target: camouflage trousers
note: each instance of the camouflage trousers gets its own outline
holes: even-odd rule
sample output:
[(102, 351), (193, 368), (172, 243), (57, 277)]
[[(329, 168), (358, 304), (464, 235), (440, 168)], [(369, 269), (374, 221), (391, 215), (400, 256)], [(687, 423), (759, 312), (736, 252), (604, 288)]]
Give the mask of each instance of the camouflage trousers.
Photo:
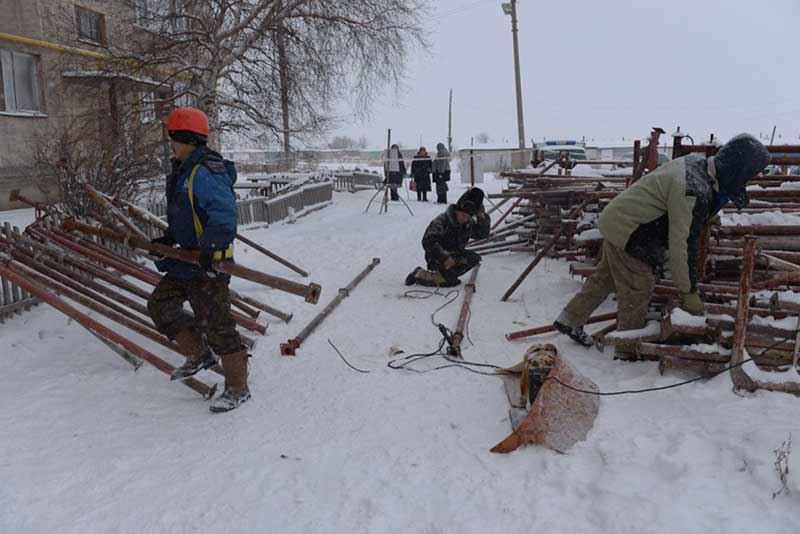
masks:
[(438, 271), (448, 282), (456, 281), (461, 276), (481, 263), (481, 256), (473, 251), (465, 250), (453, 253), (451, 256), (456, 262), (454, 266), (449, 269), (443, 269), (443, 266), (437, 261), (432, 259), (427, 261), (427, 266), (430, 271)]
[[(159, 332), (173, 340), (180, 330), (187, 328), (197, 335), (205, 334), (209, 347), (218, 355), (233, 353), (240, 350), (242, 346), (240, 336), (236, 329), (236, 324), (230, 313), (229, 275), (217, 273), (216, 278), (201, 277), (190, 279), (182, 279), (166, 274), (152, 292), (147, 305), (150, 316)], [(187, 300), (195, 314), (193, 318), (182, 307)]]
[(632, 330), (644, 327), (651, 297), (655, 284), (655, 276), (651, 267), (645, 263), (629, 255), (623, 250), (604, 239), (600, 261), (596, 270), (586, 281), (578, 294), (574, 296), (562, 311), (557, 321), (572, 327), (584, 325), (596, 308), (600, 306), (612, 292), (616, 293), (618, 307), (617, 330)]

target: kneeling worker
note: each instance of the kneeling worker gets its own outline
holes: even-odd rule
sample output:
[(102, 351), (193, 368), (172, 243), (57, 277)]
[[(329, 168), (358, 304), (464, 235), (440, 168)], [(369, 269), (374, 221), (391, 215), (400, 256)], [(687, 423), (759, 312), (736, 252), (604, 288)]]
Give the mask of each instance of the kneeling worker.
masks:
[(428, 270), (418, 267), (406, 277), (405, 283), (410, 286), (416, 284), (427, 286), (451, 287), (460, 284), (459, 277), (479, 264), (482, 258), (476, 253), (464, 249), (470, 239), (482, 239), (488, 237), (490, 229), (490, 217), (485, 213), (483, 205), (484, 193), (480, 188), (471, 188), (462, 195), (455, 205), (448, 206), (445, 212), (433, 219), (426, 230), (422, 240)]
[[(765, 146), (752, 136), (743, 133), (728, 141), (713, 158), (693, 153), (663, 165), (641, 179), (613, 199), (601, 213), (598, 226), (603, 238), (601, 258), (596, 270), (586, 281), (579, 293), (566, 305), (554, 324), (555, 328), (584, 346), (592, 346), (592, 341), (582, 328), (592, 313), (612, 292), (616, 293), (618, 303), (617, 330), (636, 330), (644, 327), (649, 304), (656, 280), (655, 271), (661, 268), (668, 249), (672, 279), (680, 294), (680, 307), (691, 314), (703, 315), (704, 307), (697, 290), (697, 260), (700, 235), (705, 224), (730, 200), (740, 210), (747, 204), (746, 183), (760, 173), (768, 164), (770, 156)], [(634, 354), (617, 348), (617, 357), (621, 359), (636, 359)]]

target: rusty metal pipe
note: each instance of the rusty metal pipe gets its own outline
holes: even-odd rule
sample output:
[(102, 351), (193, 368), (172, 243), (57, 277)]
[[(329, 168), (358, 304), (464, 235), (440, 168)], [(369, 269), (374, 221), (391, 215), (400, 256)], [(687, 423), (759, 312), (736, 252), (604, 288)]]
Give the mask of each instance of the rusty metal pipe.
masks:
[[(506, 292), (501, 299), (504, 303), (509, 298), (534, 268), (554, 245), (561, 235), (562, 229), (563, 228), (559, 227), (534, 259)], [(579, 216), (588, 203), (585, 199), (583, 202), (570, 212), (566, 219), (574, 219)]]
[(247, 296), (239, 295), (238, 297), (244, 302), (281, 319), (287, 323), (292, 319), (293, 315), (291, 314), (287, 314), (283, 312), (258, 301)]
[[(525, 338), (556, 331), (554, 326), (551, 324), (513, 332), (506, 334), (505, 338), (510, 341)], [(586, 322), (586, 324), (592, 324), (605, 321), (614, 320), (617, 318), (617, 312), (611, 312), (613, 313), (599, 314), (589, 318)]]
[(336, 297), (304, 328), (301, 331), (297, 336), (280, 345), (281, 354), (285, 356), (296, 354), (296, 350), (323, 321), (350, 293), (380, 262), (380, 258), (373, 258), (369, 265), (360, 273), (344, 288), (340, 289)]
[[(163, 360), (84, 314), (68, 304), (49, 291), (33, 283), (9, 268), (9, 264), (14, 264), (13, 260), (8, 260), (8, 264), (0, 265), (0, 275), (32, 294), (44, 302), (50, 305), (77, 322), (93, 333), (121, 346), (126, 350), (154, 366), (158, 370), (170, 375), (175, 368)], [(216, 386), (212, 388), (196, 379), (191, 378), (180, 382), (180, 383), (198, 392), (206, 398), (213, 396)]]
[(454, 330), (451, 337), (451, 342), (450, 349), (455, 357), (461, 358), (461, 353), (460, 346), (465, 336), (467, 321), (470, 315), (470, 306), (472, 297), (475, 292), (475, 283), (480, 266), (480, 264), (474, 268), (468, 281), (464, 288), (464, 297), (458, 319)]
[[(314, 303), (318, 301), (321, 290), (320, 285), (313, 283), (305, 285), (289, 280), (259, 272), (234, 263), (229, 263), (217, 261), (213, 266), (219, 271), (270, 287), (304, 297), (307, 302)], [(199, 252), (177, 249), (172, 247), (151, 243), (132, 236), (123, 236), (107, 229), (97, 228), (68, 219), (62, 223), (62, 227), (69, 230), (78, 230), (88, 234), (97, 235), (108, 239), (127, 243), (129, 246), (196, 265), (199, 264)]]

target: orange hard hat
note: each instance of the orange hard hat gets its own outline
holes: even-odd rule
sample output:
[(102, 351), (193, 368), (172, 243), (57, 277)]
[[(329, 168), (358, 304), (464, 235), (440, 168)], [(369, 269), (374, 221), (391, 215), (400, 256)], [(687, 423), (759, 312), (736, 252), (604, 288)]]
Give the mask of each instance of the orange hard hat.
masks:
[(170, 114), (167, 121), (167, 132), (180, 131), (188, 131), (205, 136), (209, 136), (209, 125), (208, 118), (204, 112), (196, 108), (188, 107), (181, 107), (173, 110)]

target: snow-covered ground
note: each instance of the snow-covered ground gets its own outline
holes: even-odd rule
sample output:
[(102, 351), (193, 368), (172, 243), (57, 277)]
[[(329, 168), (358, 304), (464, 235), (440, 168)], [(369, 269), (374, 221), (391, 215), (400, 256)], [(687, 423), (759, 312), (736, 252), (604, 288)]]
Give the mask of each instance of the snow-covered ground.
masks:
[[(429, 315), (446, 301), (439, 295), (425, 300), (405, 298), (404, 276), (423, 261), (419, 238), (440, 205), (411, 202), (414, 218), (395, 202), (387, 215), (363, 214), (371, 192), (336, 193), (334, 205), (292, 223), (246, 230), (247, 235), (304, 267), (324, 289), (320, 304), (312, 307), (295, 297), (236, 280), (236, 288), (296, 315), (289, 325), (273, 320), (253, 352), (251, 376), (252, 401), (230, 414), (212, 415), (198, 396), (147, 366), (136, 372), (81, 328), (45, 305), (0, 325), (4, 381), (0, 394), (0, 531), (4, 533), (386, 533), (491, 533), (495, 532), (602, 533), (794, 533), (800, 530), (798, 460), (790, 457), (789, 496), (771, 497), (780, 486), (773, 453), (790, 435), (799, 436), (798, 398), (764, 391), (748, 397), (733, 395), (728, 375), (657, 393), (602, 398), (597, 421), (588, 438), (563, 455), (531, 445), (504, 456), (488, 450), (509, 433), (508, 403), (499, 379), (452, 369), (416, 374), (387, 369), (390, 349), (430, 353), (441, 339)], [(530, 343), (506, 343), (502, 334), (527, 326), (550, 323), (581, 282), (569, 278), (566, 263), (546, 259), (506, 304), (499, 298), (532, 257), (518, 254), (487, 256), (479, 274), (464, 358), (501, 365), (517, 363)], [(692, 376), (671, 373), (660, 377), (655, 363), (619, 363), (597, 350), (580, 348), (559, 336), (543, 336), (604, 391), (663, 386)], [(293, 336), (375, 256), (382, 262), (301, 347), (296, 357), (280, 357), (277, 345)], [(282, 276), (303, 280), (269, 259), (239, 248), (239, 262)], [(437, 314), (437, 319), (452, 327), (458, 314), (460, 299)], [(360, 375), (346, 366), (327, 343), (332, 340), (352, 365), (372, 372)], [(453, 178), (452, 200), (459, 194), (458, 177)], [(210, 372), (201, 379), (219, 381)], [(142, 344), (163, 355), (157, 346)]]

